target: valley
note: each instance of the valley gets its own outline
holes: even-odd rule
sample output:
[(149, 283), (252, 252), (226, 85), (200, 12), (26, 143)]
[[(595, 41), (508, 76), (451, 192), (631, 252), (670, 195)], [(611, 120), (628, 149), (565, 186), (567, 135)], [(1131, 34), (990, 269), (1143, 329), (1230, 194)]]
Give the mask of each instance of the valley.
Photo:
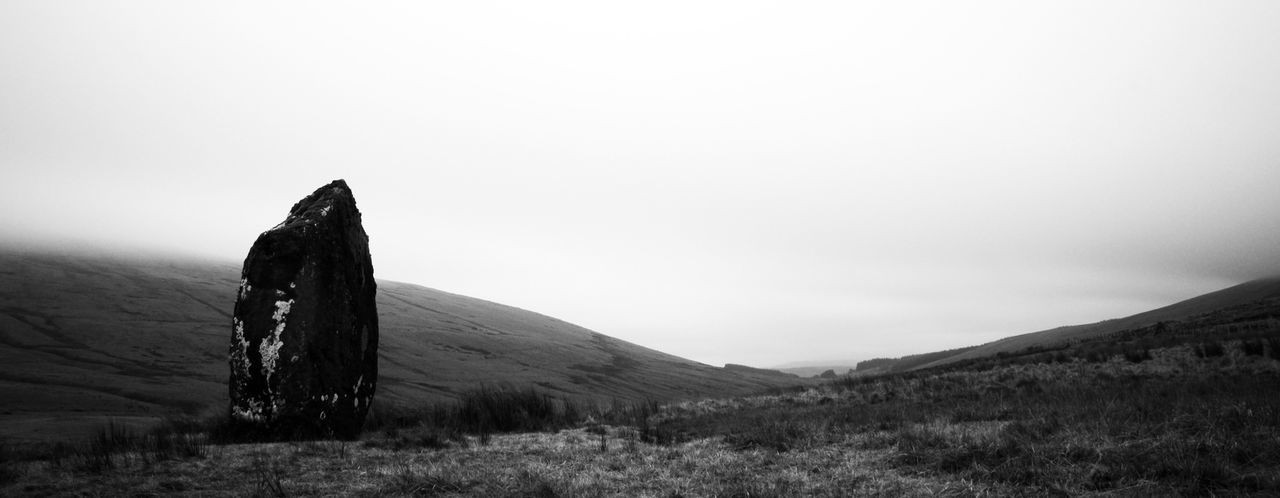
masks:
[(0, 418), (0, 494), (6, 495), (415, 496), (1007, 496), (1011, 495), (1274, 496), (1280, 488), (1280, 279), (1256, 280), (1131, 317), (1016, 336), (984, 345), (860, 363), (856, 372), (820, 379), (733, 364), (718, 368), (674, 357), (532, 312), (408, 284), (380, 281), (379, 305), (383, 331), (379, 399), (358, 440), (260, 442), (244, 439), (218, 410), (225, 402), (226, 304), (234, 297), (234, 267), (184, 262), (129, 262), (9, 254), (1, 274), (0, 390), (8, 401)]

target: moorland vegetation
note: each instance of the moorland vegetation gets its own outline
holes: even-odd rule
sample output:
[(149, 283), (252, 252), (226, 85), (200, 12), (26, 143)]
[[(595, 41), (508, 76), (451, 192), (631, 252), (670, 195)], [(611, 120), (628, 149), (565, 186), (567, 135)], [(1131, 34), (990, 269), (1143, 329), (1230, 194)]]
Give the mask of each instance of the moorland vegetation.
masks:
[(213, 494), (275, 496), (330, 494), (358, 495), (571, 496), (1126, 495), (1176, 496), (1280, 494), (1280, 321), (1268, 315), (1235, 312), (1137, 328), (1111, 337), (905, 372), (853, 377), (750, 396), (672, 403), (575, 401), (531, 388), (491, 386), (473, 390), (455, 402), (413, 407), (378, 407), (359, 441), (318, 440), (242, 443), (224, 421), (174, 422), (142, 435), (108, 427), (91, 441), (0, 449), (0, 494)]

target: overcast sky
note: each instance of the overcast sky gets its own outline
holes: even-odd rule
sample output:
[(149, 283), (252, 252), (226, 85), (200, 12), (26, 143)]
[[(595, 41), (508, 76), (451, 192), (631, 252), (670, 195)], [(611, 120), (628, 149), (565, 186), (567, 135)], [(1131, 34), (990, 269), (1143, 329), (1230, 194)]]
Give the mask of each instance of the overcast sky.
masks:
[(982, 343), (1013, 334), (1128, 315), (1260, 276), (1280, 274), (1280, 1), (852, 2), (148, 2), (0, 1), (0, 236), (8, 241), (200, 255), (239, 264), (259, 232), (278, 224), (294, 202), (335, 177), (347, 179), (362, 210), (378, 276), (519, 306), (697, 361), (772, 366), (788, 362), (895, 356)]

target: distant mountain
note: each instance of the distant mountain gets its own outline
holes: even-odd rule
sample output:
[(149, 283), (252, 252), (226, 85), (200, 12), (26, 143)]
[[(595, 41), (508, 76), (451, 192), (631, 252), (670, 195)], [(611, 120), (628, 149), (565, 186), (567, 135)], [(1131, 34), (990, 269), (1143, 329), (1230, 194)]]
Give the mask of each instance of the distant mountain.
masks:
[(792, 381), (798, 380), (797, 375), (779, 370), (760, 368), (730, 363), (724, 365), (723, 369), (734, 372), (746, 373), (765, 376)]
[[(46, 437), (108, 417), (125, 422), (178, 413), (216, 413), (227, 406), (227, 356), (231, 318), (240, 271), (237, 265), (188, 261), (135, 260), (48, 255), (31, 252), (0, 252), (0, 399), (6, 400), (0, 412), (0, 436)], [(802, 382), (794, 376), (747, 368), (717, 368), (646, 348), (530, 311), (405, 283), (379, 280), (378, 301), (380, 327), (378, 403), (408, 405), (447, 400), (482, 384), (536, 386), (551, 393), (582, 398), (667, 400), (738, 395)]]
[(1241, 314), (1273, 313), (1280, 317), (1280, 277), (1259, 279), (1189, 299), (1164, 307), (1127, 317), (1082, 325), (1068, 326), (1013, 336), (982, 345), (897, 358), (868, 360), (859, 364), (858, 373), (884, 373), (926, 368), (1003, 354), (1021, 352), (1033, 349), (1050, 349), (1068, 344), (1097, 339), (1109, 335), (1148, 327), (1161, 322), (1174, 322), (1199, 318), (1198, 322), (1206, 322), (1203, 316), (1226, 311), (1224, 319), (1232, 319)]
[(894, 359), (887, 359), (883, 358), (867, 360), (858, 364), (855, 371), (862, 374), (873, 373), (885, 373), (907, 371), (945, 359), (952, 358), (976, 349), (975, 346), (959, 348), (929, 353), (910, 355)]
[(830, 370), (837, 376), (845, 375), (856, 368), (852, 366), (831, 364), (833, 365), (796, 366), (782, 367), (777, 368), (776, 370), (801, 377), (813, 377), (818, 376)]

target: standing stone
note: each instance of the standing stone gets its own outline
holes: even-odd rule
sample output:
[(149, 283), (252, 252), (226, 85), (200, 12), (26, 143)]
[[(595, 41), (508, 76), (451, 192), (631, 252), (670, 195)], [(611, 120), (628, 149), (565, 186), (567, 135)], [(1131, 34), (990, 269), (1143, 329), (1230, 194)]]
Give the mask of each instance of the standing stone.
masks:
[(377, 377), (378, 326), (375, 300), (376, 288), (366, 234), (352, 194), (343, 180), (335, 180), (295, 204), (283, 222), (259, 236), (246, 257), (234, 312), (229, 353), (230, 375), (230, 413), (233, 419), (256, 426), (263, 436), (274, 439), (309, 437), (357, 438), (374, 394)]

